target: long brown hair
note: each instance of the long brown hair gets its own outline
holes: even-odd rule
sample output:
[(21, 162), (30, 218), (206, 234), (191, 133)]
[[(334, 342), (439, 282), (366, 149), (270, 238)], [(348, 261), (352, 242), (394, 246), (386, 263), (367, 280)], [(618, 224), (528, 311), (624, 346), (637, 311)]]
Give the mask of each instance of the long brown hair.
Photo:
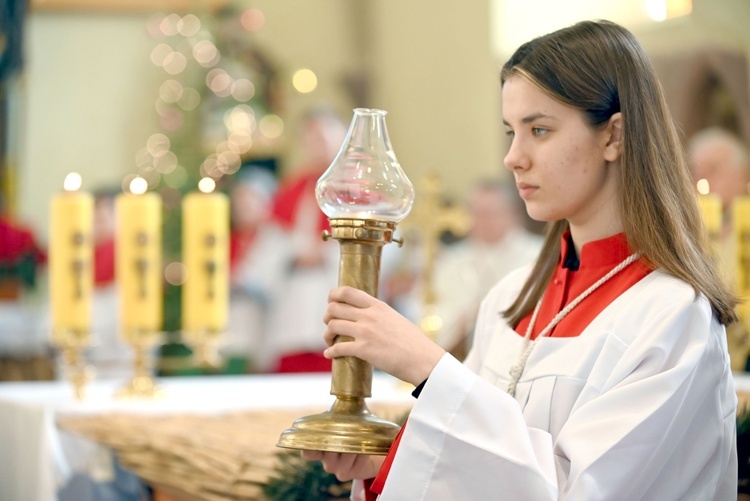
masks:
[[(734, 307), (738, 301), (721, 279), (712, 255), (692, 184), (683, 147), (652, 66), (641, 45), (627, 29), (608, 21), (585, 21), (524, 43), (504, 65), (501, 74), (502, 83), (512, 76), (528, 79), (558, 101), (581, 110), (592, 128), (602, 127), (616, 112), (621, 112), (623, 125), (622, 154), (619, 160), (619, 203), (625, 235), (630, 246), (651, 266), (687, 282), (698, 292), (705, 294), (720, 322), (726, 325), (737, 319)], [(512, 326), (532, 310), (549, 282), (560, 257), (560, 239), (569, 226), (566, 220), (549, 223), (540, 257), (517, 299), (503, 314)]]

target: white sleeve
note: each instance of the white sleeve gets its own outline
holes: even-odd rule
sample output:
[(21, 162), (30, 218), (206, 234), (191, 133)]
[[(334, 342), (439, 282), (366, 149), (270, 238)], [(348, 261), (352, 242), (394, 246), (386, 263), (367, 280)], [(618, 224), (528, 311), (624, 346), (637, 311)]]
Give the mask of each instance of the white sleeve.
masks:
[(661, 309), (634, 323), (637, 340), (624, 347), (622, 355), (611, 367), (601, 388), (586, 386), (576, 399), (569, 416), (556, 437), (527, 425), (521, 405), (503, 390), (487, 382), (449, 355), (442, 357), (412, 410), (383, 493), (383, 500), (456, 499), (590, 500), (598, 499), (720, 500), (736, 498), (737, 465), (735, 442), (736, 401), (722, 327), (713, 319), (707, 302), (702, 298)]

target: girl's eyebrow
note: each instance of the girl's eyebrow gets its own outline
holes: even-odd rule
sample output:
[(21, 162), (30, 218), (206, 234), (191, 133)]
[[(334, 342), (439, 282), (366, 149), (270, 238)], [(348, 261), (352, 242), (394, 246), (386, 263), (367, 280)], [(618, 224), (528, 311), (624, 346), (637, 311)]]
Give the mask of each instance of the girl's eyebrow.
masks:
[[(527, 124), (542, 118), (555, 119), (555, 117), (538, 112), (539, 113), (534, 113), (525, 117), (521, 119), (521, 122)], [(509, 126), (509, 124), (504, 118), (502, 123)]]

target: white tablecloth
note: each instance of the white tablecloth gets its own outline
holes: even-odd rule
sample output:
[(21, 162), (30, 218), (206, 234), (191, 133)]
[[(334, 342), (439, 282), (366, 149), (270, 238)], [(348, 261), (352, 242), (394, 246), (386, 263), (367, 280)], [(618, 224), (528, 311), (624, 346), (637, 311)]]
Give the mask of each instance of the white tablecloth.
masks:
[[(64, 485), (75, 471), (91, 469), (98, 453), (96, 445), (60, 431), (55, 424), (56, 418), (65, 415), (107, 413), (170, 414), (203, 413), (214, 414), (263, 409), (286, 409), (304, 407), (326, 410), (335, 399), (330, 394), (331, 375), (325, 374), (307, 374), (162, 378), (157, 381), (164, 391), (164, 397), (150, 400), (123, 400), (114, 398), (116, 391), (124, 385), (124, 381), (96, 381), (91, 384), (83, 401), (76, 400), (70, 384), (66, 381), (44, 382), (0, 383), (0, 501), (46, 501), (56, 499), (57, 490)], [(373, 397), (367, 402), (412, 403), (409, 387), (384, 374), (376, 373), (373, 379)]]

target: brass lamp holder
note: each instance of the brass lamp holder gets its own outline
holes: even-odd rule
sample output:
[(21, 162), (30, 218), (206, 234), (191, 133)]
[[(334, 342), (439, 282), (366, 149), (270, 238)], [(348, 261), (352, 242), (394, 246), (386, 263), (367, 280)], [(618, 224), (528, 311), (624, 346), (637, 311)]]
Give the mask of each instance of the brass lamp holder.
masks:
[(87, 364), (85, 358), (85, 350), (89, 346), (91, 339), (91, 334), (88, 330), (70, 329), (61, 329), (55, 331), (54, 339), (56, 344), (62, 351), (62, 355), (65, 368), (69, 378), (73, 386), (75, 395), (77, 399), (82, 400), (85, 396), (85, 391), (87, 384), (94, 378), (94, 371), (93, 367)]
[[(283, 431), (276, 446), (284, 448), (375, 455), (386, 455), (399, 429), (398, 425), (373, 415), (366, 406), (365, 399), (371, 396), (373, 368), (370, 364), (356, 357), (337, 357), (332, 362), (331, 394), (337, 398), (328, 411), (297, 419), (289, 430)], [(351, 286), (377, 297), (382, 246), (391, 242), (403, 243), (393, 237), (396, 223), (373, 220), (330, 218), (331, 232), (324, 232), (323, 239), (334, 238), (340, 242), (339, 286)], [(337, 336), (335, 343), (353, 341), (349, 336)]]
[(152, 356), (150, 352), (158, 342), (162, 332), (146, 329), (131, 329), (125, 333), (124, 337), (128, 343), (132, 345), (135, 351), (134, 364), (134, 372), (133, 376), (126, 386), (119, 390), (116, 396), (119, 398), (151, 398), (161, 396), (164, 392), (156, 383), (152, 376)]

